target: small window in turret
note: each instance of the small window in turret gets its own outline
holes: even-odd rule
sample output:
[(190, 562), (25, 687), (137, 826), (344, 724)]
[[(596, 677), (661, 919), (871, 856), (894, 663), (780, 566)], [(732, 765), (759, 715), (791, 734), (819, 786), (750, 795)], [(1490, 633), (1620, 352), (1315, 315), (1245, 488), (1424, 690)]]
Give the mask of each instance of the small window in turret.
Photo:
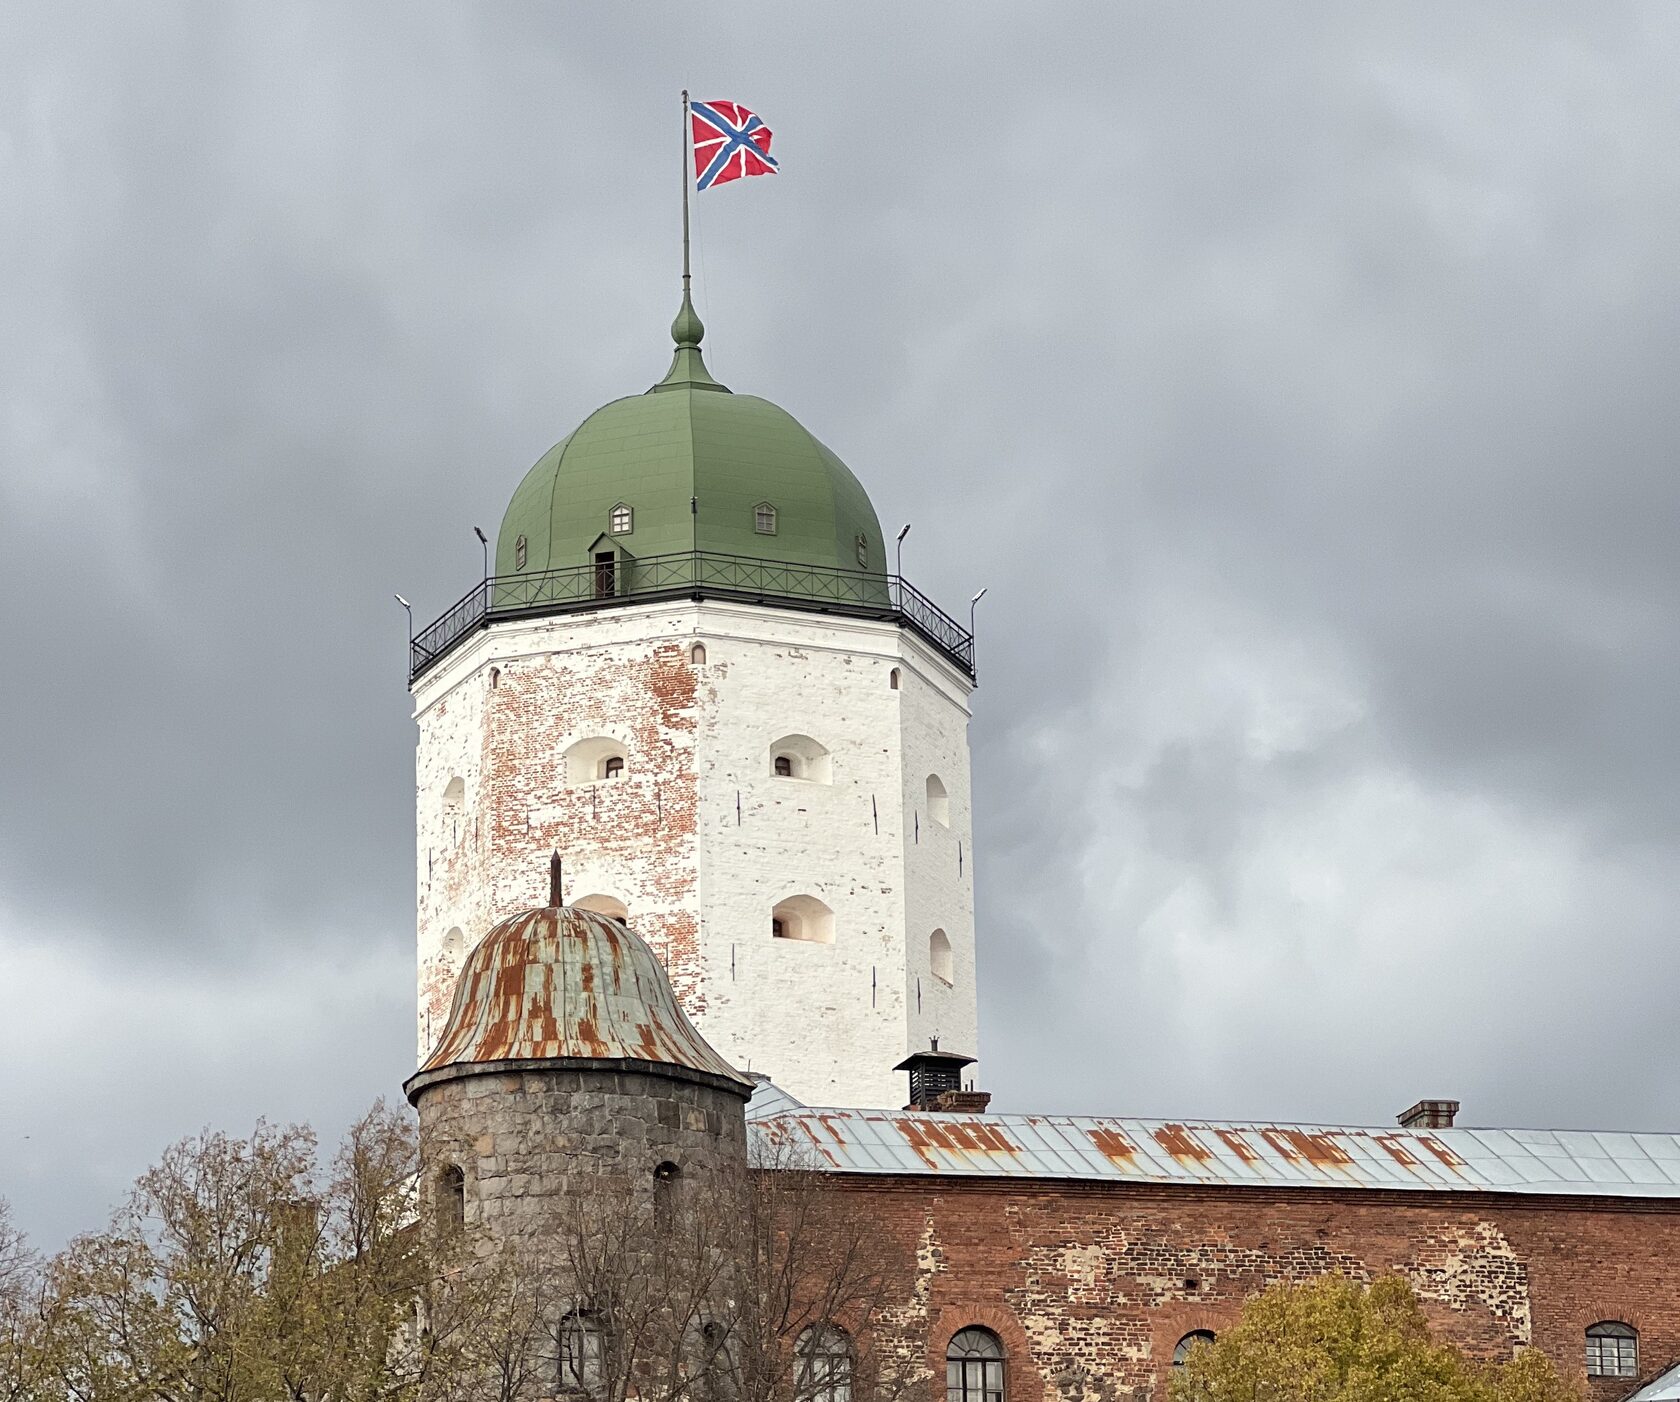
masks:
[(631, 532), (633, 520), (632, 509), (628, 504), (620, 503), (611, 509), (609, 516), (609, 531), (613, 534), (627, 534)]
[(754, 523), (756, 533), (772, 535), (777, 534), (777, 508), (768, 502), (761, 502), (754, 509)]
[(446, 1165), (439, 1177), (438, 1184), (437, 1215), (440, 1234), (448, 1236), (463, 1229), (465, 1218), (465, 1179), (463, 1169), (454, 1165)]

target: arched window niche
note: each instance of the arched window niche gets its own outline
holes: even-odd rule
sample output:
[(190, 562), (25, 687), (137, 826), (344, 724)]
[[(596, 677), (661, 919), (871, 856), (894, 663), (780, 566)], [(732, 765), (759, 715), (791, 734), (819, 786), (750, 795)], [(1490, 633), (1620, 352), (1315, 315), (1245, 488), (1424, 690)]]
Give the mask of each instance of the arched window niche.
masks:
[(443, 791), (442, 812), (446, 834), (450, 842), (459, 841), (464, 828), (465, 780), (457, 774), (449, 780)]
[(459, 963), (465, 952), (465, 937), (460, 927), (452, 927), (444, 936), (441, 945), (441, 952), (445, 960), (453, 965)]
[(575, 741), (564, 753), (567, 786), (581, 786), (599, 782), (610, 782), (623, 778), (627, 768), (627, 748), (623, 743), (610, 737), (597, 736)]
[(799, 734), (789, 734), (775, 741), (769, 748), (770, 773), (774, 777), (797, 779), (812, 783), (827, 784), (832, 783), (832, 762), (829, 750), (810, 736)]
[(696, 642), (690, 646), (689, 655), (690, 665), (701, 666), (707, 664), (707, 649), (705, 643)]
[(772, 911), (771, 932), (774, 939), (821, 944), (832, 944), (835, 936), (833, 911), (825, 903), (810, 895), (796, 895), (787, 898), (777, 904)]
[(575, 908), (595, 912), (625, 924), (628, 924), (628, 908), (624, 901), (612, 895), (604, 893), (591, 893), (568, 903)]
[(950, 827), (950, 804), (946, 786), (937, 774), (928, 774), (926, 781), (927, 812), (933, 821), (944, 827)]
[(900, 669), (895, 667), (890, 670), (889, 675), (889, 688), (895, 691), (901, 689), (901, 673)]
[(929, 946), (930, 968), (935, 978), (947, 986), (954, 986), (954, 959), (952, 945), (948, 935), (941, 927), (931, 933)]
[(680, 1166), (673, 1161), (665, 1160), (656, 1165), (653, 1174), (653, 1200), (655, 1225), (661, 1231), (669, 1231), (675, 1221), (682, 1176)]

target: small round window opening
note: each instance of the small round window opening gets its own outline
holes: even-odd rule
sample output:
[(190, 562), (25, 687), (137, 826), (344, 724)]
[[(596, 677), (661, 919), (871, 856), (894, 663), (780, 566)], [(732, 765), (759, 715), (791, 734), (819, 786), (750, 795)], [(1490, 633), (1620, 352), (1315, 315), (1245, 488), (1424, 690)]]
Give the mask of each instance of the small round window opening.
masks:
[(778, 527), (778, 516), (776, 507), (766, 501), (754, 507), (754, 529), (758, 534), (776, 535)]
[(609, 531), (613, 534), (627, 534), (632, 531), (633, 519), (632, 509), (629, 505), (621, 503), (613, 507), (609, 515)]

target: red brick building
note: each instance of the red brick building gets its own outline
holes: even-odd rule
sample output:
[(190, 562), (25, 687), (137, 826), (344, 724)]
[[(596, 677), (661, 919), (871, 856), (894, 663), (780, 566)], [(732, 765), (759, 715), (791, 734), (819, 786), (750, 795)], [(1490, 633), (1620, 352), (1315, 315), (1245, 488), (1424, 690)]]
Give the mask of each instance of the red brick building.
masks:
[[(903, 1254), (907, 1298), (925, 1323), (934, 1376), (946, 1375), (949, 1341), (978, 1326), (995, 1345), (1006, 1402), (1077, 1402), (1099, 1377), (1137, 1396), (1162, 1396), (1176, 1351), (1235, 1322), (1246, 1298), (1270, 1284), (1337, 1271), (1358, 1279), (1396, 1272), (1411, 1280), (1439, 1334), (1490, 1360), (1540, 1346), (1564, 1369), (1587, 1374), (1593, 1397), (1621, 1399), (1680, 1359), (1680, 1298), (1672, 1274), (1680, 1255), (1680, 1136), (1482, 1129), (1452, 1126), (1448, 1102), (1396, 1129), (1214, 1124), (938, 1112), (932, 1104), (906, 1112), (804, 1109), (765, 1085), (749, 1113), (761, 1133), (797, 1146), (860, 1194)], [(980, 1366), (957, 1364), (950, 1402), (997, 1402)]]

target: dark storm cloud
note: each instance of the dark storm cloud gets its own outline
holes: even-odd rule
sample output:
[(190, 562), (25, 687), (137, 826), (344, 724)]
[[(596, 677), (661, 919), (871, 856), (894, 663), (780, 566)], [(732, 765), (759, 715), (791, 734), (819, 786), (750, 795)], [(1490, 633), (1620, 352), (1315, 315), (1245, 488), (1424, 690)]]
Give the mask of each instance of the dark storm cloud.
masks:
[(336, 1125), (405, 1071), (412, 925), (411, 760), (398, 589), (430, 615), (476, 577), (475, 523), (491, 529), (524, 468), (594, 406), (658, 377), (673, 303), (678, 89), (747, 99), (775, 125), (785, 176), (717, 191), (697, 204), (699, 296), (719, 377), (785, 404), (859, 471), (890, 530), (911, 519), (906, 570), (955, 612), (985, 583), (975, 745), (985, 1078), (1014, 1107), (1377, 1120), (1425, 1092), (1456, 1094), (1482, 1120), (1673, 1126), (1680, 1039), (1669, 1027), (1680, 759), (1670, 733), (1680, 694), (1679, 436), (1670, 384), (1680, 332), (1674, 14), (1662, 6), (1382, 7), (808, 7), (724, 34), (685, 7), (179, 4), (123, 12), (69, 4), (0, 18), (0, 890), (0, 1188), (47, 1239), (96, 1220), (127, 1178), (178, 1133), (267, 1113)]

